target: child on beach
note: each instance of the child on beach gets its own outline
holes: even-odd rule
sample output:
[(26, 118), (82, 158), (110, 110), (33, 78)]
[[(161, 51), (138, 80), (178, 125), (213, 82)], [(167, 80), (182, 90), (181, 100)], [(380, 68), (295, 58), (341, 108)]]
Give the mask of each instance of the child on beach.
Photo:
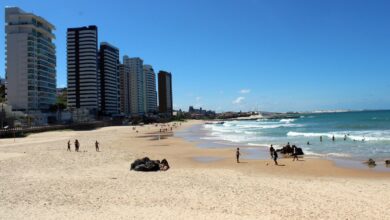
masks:
[(237, 148), (236, 153), (236, 157), (237, 163), (241, 163), (239, 161), (240, 153), (239, 148)]
[(99, 152), (99, 143), (96, 139), (95, 146), (96, 152)]

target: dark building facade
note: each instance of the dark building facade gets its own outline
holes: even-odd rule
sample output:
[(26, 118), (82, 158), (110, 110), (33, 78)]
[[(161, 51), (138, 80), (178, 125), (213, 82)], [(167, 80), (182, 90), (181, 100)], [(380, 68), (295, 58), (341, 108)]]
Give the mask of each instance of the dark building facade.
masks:
[(98, 111), (99, 107), (99, 87), (98, 64), (98, 31), (96, 26), (86, 26), (88, 27), (68, 28), (67, 33), (67, 72), (68, 94), (68, 107), (76, 109), (83, 108), (90, 110)]
[(120, 113), (120, 92), (119, 69), (119, 49), (107, 43), (104, 42), (100, 44), (99, 57), (99, 70), (100, 92), (100, 107), (102, 115), (111, 115)]
[(159, 110), (161, 114), (166, 114), (164, 115), (172, 116), (173, 114), (173, 108), (172, 87), (172, 77), (171, 73), (164, 71), (159, 71), (158, 76), (158, 84), (159, 104)]

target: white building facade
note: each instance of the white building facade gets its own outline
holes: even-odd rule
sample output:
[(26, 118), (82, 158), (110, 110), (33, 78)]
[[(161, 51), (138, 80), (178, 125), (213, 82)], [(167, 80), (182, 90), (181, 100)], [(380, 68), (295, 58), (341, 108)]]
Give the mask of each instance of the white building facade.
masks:
[(56, 48), (53, 42), (55, 38), (53, 31), (56, 27), (43, 18), (34, 14), (25, 12), (17, 7), (6, 7), (5, 12), (6, 52), (6, 62), (7, 100), (8, 104), (12, 106), (14, 110), (28, 111), (43, 110), (48, 110), (51, 105), (55, 103), (56, 99)]
[(129, 84), (130, 96), (130, 116), (140, 116), (145, 115), (146, 111), (145, 92), (145, 83), (144, 85), (145, 78), (143, 72), (143, 60), (137, 57), (133, 58), (129, 58), (128, 56), (123, 56), (123, 63), (129, 70), (130, 86)]
[(157, 108), (157, 100), (156, 81), (156, 75), (151, 65), (144, 65), (143, 68), (145, 80), (145, 94), (146, 112), (149, 113), (155, 113), (158, 111)]

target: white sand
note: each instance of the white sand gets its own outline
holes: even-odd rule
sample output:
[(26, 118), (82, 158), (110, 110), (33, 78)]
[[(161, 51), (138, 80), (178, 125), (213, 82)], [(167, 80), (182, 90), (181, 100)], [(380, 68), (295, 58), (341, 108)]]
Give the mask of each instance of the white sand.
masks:
[[(190, 158), (199, 155), (225, 155), (225, 151), (195, 149), (192, 144), (176, 138), (170, 138), (158, 141), (149, 140), (139, 136), (157, 129), (150, 126), (144, 126), (138, 135), (128, 127), (112, 127), (80, 132), (71, 131), (51, 132), (35, 134), (23, 139), (4, 139), (0, 140), (0, 219), (160, 219), (343, 219), (390, 219), (390, 178), (365, 176), (361, 177), (341, 176), (321, 177), (317, 175), (282, 175), (265, 172), (244, 172), (240, 169), (236, 169), (237, 164), (228, 162), (200, 164)], [(167, 172), (143, 173), (129, 171), (130, 161), (146, 155), (154, 159), (167, 158), (173, 168)], [(78, 138), (81, 144), (81, 153), (66, 152), (66, 143), (69, 138)], [(93, 143), (97, 138), (101, 144), (101, 152), (95, 152)]]

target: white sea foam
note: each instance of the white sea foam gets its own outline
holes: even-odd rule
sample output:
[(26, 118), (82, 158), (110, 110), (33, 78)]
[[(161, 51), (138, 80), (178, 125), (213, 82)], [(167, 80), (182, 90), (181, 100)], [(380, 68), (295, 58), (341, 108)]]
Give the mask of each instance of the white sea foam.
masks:
[(346, 153), (327, 153), (326, 156), (335, 157), (340, 157), (347, 158), (351, 157), (351, 155)]
[(324, 155), (322, 154), (316, 153), (309, 150), (304, 149), (303, 152), (304, 150), (305, 155), (309, 155), (314, 156), (321, 157)]
[(334, 136), (336, 138), (343, 138), (347, 135), (347, 139), (359, 141), (390, 141), (390, 131), (353, 131), (331, 132), (321, 133), (301, 132), (297, 132), (291, 131), (287, 133), (287, 136), (291, 136), (292, 137), (296, 136), (309, 137), (319, 137), (321, 136), (331, 138)]
[(281, 119), (280, 122), (285, 123), (290, 123), (295, 121), (297, 119)]

